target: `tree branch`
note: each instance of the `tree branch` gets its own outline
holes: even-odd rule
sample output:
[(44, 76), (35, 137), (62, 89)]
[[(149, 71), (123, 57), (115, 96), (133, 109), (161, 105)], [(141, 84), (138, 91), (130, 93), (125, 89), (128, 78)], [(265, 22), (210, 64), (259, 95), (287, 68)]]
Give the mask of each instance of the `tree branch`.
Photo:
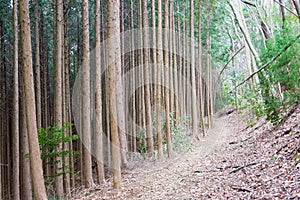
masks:
[(226, 68), (236, 55), (238, 55), (245, 47), (246, 46), (242, 46), (228, 61), (222, 69), (217, 79), (217, 83), (218, 82), (222, 74)]
[(300, 37), (300, 33), (295, 39), (295, 40), (291, 42), (291, 43), (284, 47), (284, 49), (274, 57), (268, 62), (265, 64), (259, 69), (250, 75), (235, 87), (232, 91), (235, 90), (246, 82), (250, 79), (255, 75), (263, 70), (275, 61), (276, 61), (278, 57), (279, 57), (285, 52), (292, 46), (295, 44)]
[(292, 14), (299, 18), (299, 16), (290, 9), (283, 4), (275, 0), (273, 1), (278, 4), (284, 8)]
[(249, 1), (243, 0), (242, 1), (242, 2), (248, 5), (255, 7), (257, 7), (255, 3)]

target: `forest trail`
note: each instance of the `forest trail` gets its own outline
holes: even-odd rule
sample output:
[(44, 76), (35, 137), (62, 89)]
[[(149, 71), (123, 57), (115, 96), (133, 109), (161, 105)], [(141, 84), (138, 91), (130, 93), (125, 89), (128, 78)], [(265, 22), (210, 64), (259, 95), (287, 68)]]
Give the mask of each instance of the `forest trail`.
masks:
[(201, 138), (200, 142), (193, 146), (191, 151), (177, 155), (170, 159), (166, 158), (162, 161), (155, 161), (128, 171), (123, 172), (123, 181), (121, 191), (113, 191), (110, 184), (94, 189), (97, 192), (89, 191), (81, 191), (81, 197), (86, 196), (78, 199), (152, 199), (196, 199), (203, 195), (203, 192), (206, 191), (204, 181), (206, 175), (199, 171), (199, 168), (203, 169), (205, 167), (208, 172), (211, 170), (206, 162), (213, 158), (215, 156), (220, 156), (224, 153), (222, 151), (216, 152), (216, 150), (220, 150), (222, 146), (226, 146), (242, 126), (246, 126), (237, 114), (232, 114), (214, 118), (214, 123), (212, 128), (208, 130), (208, 132), (205, 138)]
[(160, 199), (300, 199), (300, 122), (300, 105), (296, 105), (283, 117), (283, 121), (278, 126), (274, 126), (263, 118), (260, 119), (250, 126), (245, 123), (245, 118), (254, 120), (247, 115), (241, 116), (235, 112), (224, 116), (214, 118), (214, 126), (208, 132), (207, 136), (200, 141), (197, 145), (193, 146), (192, 151), (178, 155), (170, 159), (165, 158), (163, 161), (149, 161), (138, 166), (131, 170), (125, 171), (122, 173), (123, 179), (122, 189), (118, 191), (112, 189), (112, 182), (110, 179), (106, 184), (87, 189), (81, 189), (74, 191), (76, 198), (71, 199), (139, 199), (143, 200)]
[(207, 156), (211, 155), (214, 151), (224, 145), (228, 144), (231, 139), (231, 137), (237, 130), (236, 126), (238, 118), (236, 115), (229, 115), (231, 116), (215, 117), (213, 127), (208, 132), (206, 137), (201, 139), (201, 141), (193, 147), (192, 151), (165, 161), (163, 165), (159, 164), (128, 173), (128, 179), (124, 180), (123, 185), (125, 190), (129, 189), (124, 197), (120, 198), (137, 199), (182, 199), (197, 198), (201, 192), (203, 180), (204, 177), (198, 175), (199, 166), (202, 166)]

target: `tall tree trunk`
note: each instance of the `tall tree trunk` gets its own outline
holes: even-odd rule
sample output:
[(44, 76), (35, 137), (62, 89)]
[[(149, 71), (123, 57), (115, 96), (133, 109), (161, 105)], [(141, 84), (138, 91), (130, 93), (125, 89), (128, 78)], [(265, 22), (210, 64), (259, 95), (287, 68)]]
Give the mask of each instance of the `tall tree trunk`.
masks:
[(149, 40), (148, 25), (149, 27), (148, 20), (147, 7), (147, 3), (146, 1), (142, 1), (142, 15), (143, 21), (142, 19), (143, 29), (143, 47), (144, 45), (143, 52), (143, 58), (144, 64), (143, 62), (144, 72), (144, 77), (145, 83), (144, 87), (145, 93), (145, 104), (146, 124), (146, 129), (147, 141), (148, 153), (151, 157), (154, 151), (153, 140), (152, 125), (151, 108), (151, 104), (150, 97), (151, 99), (150, 92), (150, 88), (149, 61), (149, 49), (147, 48), (149, 45)]
[(244, 16), (242, 12), (242, 9), (241, 4), (239, 0), (230, 0), (229, 3), (237, 20), (239, 26), (242, 33), (244, 37), (246, 42), (255, 58), (255, 59), (259, 59), (257, 51), (256, 51), (252, 42), (250, 36), (245, 20)]
[[(173, 50), (173, 21), (174, 6), (174, 2), (173, 0), (169, 0), (169, 29), (170, 33), (169, 42), (169, 80), (169, 86), (170, 90), (169, 95), (170, 95), (169, 100), (170, 113), (174, 118), (174, 93), (173, 95), (174, 90), (174, 86), (173, 82), (174, 76), (173, 71), (174, 73), (174, 69)], [(173, 127), (175, 121), (173, 120), (171, 121), (170, 122), (170, 127)]]
[(200, 123), (202, 128), (203, 136), (204, 137), (206, 133), (204, 121), (204, 104), (203, 91), (203, 87), (202, 68), (202, 39), (201, 32), (202, 34), (201, 23), (201, 4), (199, 1), (198, 6), (199, 11), (198, 32), (198, 59), (199, 77), (199, 101), (200, 107), (199, 105), (200, 111)]
[[(124, 66), (122, 63), (124, 63), (124, 59), (125, 55), (123, 53), (124, 49), (123, 48), (124, 41), (122, 36), (121, 40), (121, 51), (120, 56), (121, 60), (121, 65), (117, 66), (116, 71), (117, 79), (116, 77), (116, 82), (118, 90), (116, 90), (117, 104), (118, 122), (119, 130), (119, 134), (121, 149), (121, 165), (124, 167), (128, 166), (127, 165), (127, 157), (126, 155), (128, 150), (127, 143), (126, 132), (127, 134), (125, 119), (125, 109), (124, 105), (125, 101), (124, 96), (125, 93), (123, 84), (122, 71), (122, 66)], [(120, 0), (120, 15), (121, 19), (120, 28), (120, 32), (124, 31), (123, 16), (123, 0)]]
[(92, 172), (92, 164), (90, 151), (91, 149), (91, 134), (90, 105), (90, 66), (90, 52), (89, 47), (90, 49), (89, 42), (89, 11), (88, 0), (82, 0), (82, 21), (83, 31), (82, 38), (83, 44), (82, 59), (83, 57), (82, 66), (82, 113), (83, 124), (82, 127), (83, 145), (84, 143), (83, 152), (83, 158), (84, 182), (86, 187), (91, 187), (93, 183)]
[[(136, 136), (137, 138), (135, 123), (136, 125), (137, 120), (136, 109), (136, 97), (135, 93), (133, 93), (131, 99), (132, 97), (132, 119), (133, 123), (132, 132), (132, 142), (131, 149), (134, 153), (135, 152), (137, 151)], [(134, 5), (133, 0), (130, 1), (131, 7), (131, 29), (134, 29)], [(136, 76), (137, 76), (136, 70), (131, 70), (133, 71), (132, 76), (132, 89), (135, 89)], [(135, 42), (134, 33), (132, 30), (131, 41), (131, 49), (134, 50), (135, 48)], [(131, 55), (132, 55), (131, 62), (131, 67), (135, 67), (135, 52), (132, 52)]]
[(13, 11), (14, 33), (14, 60), (13, 85), (13, 117), (12, 121), (13, 145), (13, 178), (13, 199), (18, 200), (20, 199), (20, 158), (19, 151), (20, 153), (19, 145), (20, 147), (19, 138), (19, 78), (18, 74), (19, 70), (18, 59), (18, 26), (18, 4), (16, 0), (14, 0), (13, 3)]
[[(62, 36), (64, 38), (63, 45), (63, 57), (64, 55), (63, 62), (64, 60), (63, 69), (63, 100), (64, 98), (63, 107), (63, 121), (66, 122), (71, 122), (70, 99), (70, 66), (69, 46), (68, 33), (68, 14), (66, 6), (66, 2), (64, 2), (64, 30)], [(73, 169), (71, 163), (71, 157), (74, 156), (69, 154), (65, 156), (64, 157), (64, 161), (63, 165), (64, 169), (64, 181), (64, 190), (66, 194), (70, 193), (71, 185), (71, 178), (73, 171)], [(72, 148), (72, 141), (68, 141), (70, 142), (63, 143), (63, 150), (69, 153)], [(68, 131), (64, 133), (65, 138), (66, 137), (70, 137), (72, 133), (72, 128), (68, 127)], [(70, 169), (71, 170), (66, 170), (66, 169)]]
[[(170, 121), (170, 114), (169, 101), (170, 97), (169, 90), (169, 38), (168, 31), (165, 31), (164, 36), (164, 43), (163, 47), (164, 51), (164, 84), (165, 88), (164, 91), (165, 98), (164, 96), (165, 104), (165, 117), (166, 121), (165, 123), (166, 137), (167, 145), (168, 157), (171, 157), (173, 153), (172, 146), (171, 138)], [(164, 0), (164, 28), (169, 31), (169, 0)]]
[(40, 49), (39, 38), (40, 40), (39, 33), (39, 17), (38, 4), (38, 0), (35, 0), (34, 10), (35, 20), (35, 72), (36, 82), (35, 80), (36, 86), (36, 97), (37, 121), (37, 125), (39, 129), (41, 126), (41, 86), (40, 67)]
[(24, 87), (26, 106), (26, 115), (28, 135), (29, 145), (29, 150), (30, 164), (33, 181), (34, 197), (38, 200), (42, 200), (47, 199), (47, 197), (44, 182), (42, 165), (42, 161), (40, 156), (40, 152), (38, 140), (36, 115), (35, 102), (34, 83), (33, 79), (32, 58), (30, 28), (29, 9), (28, 0), (20, 0), (20, 13), (21, 31), (22, 47), (23, 65)]
[(280, 6), (280, 10), (283, 24), (283, 28), (284, 28), (286, 19), (286, 15), (285, 11), (284, 2), (281, 0), (279, 0)]
[(95, 139), (95, 150), (98, 180), (99, 184), (103, 184), (105, 180), (104, 172), (103, 145), (103, 141), (102, 120), (102, 103), (101, 82), (101, 56), (100, 47), (101, 43), (100, 26), (100, 0), (95, 0), (95, 69), (95, 78), (96, 76), (95, 85), (95, 131), (94, 133), (96, 138)]
[(194, 30), (194, 0), (190, 0), (190, 29), (191, 35), (190, 39), (191, 39), (190, 43), (191, 57), (191, 63), (190, 67), (191, 73), (191, 79), (192, 99), (192, 123), (192, 132), (194, 139), (195, 140), (199, 140), (198, 133), (198, 121), (197, 110), (198, 112), (197, 105), (198, 101), (197, 103), (196, 89), (195, 70), (195, 50), (194, 45), (195, 41)]
[[(117, 90), (116, 85), (116, 81), (117, 73), (116, 75), (117, 68), (119, 68), (121, 64), (121, 43), (119, 35), (120, 33), (120, 21), (119, 23), (120, 15), (120, 0), (112, 0), (108, 2), (108, 63), (108, 83), (109, 89), (108, 93), (109, 97), (109, 112), (110, 130), (112, 145), (112, 152), (113, 174), (113, 187), (117, 189), (121, 188), (121, 164), (120, 145), (117, 120), (117, 111), (116, 90)], [(115, 35), (118, 37), (111, 39)]]
[[(62, 36), (63, 28), (63, 0), (56, 0), (55, 24), (55, 29), (54, 60), (54, 122), (58, 127), (62, 127), (63, 114), (62, 111), (62, 101), (63, 103), (62, 94), (62, 57), (63, 53), (62, 52), (63, 40)], [(63, 197), (64, 193), (63, 186), (63, 177), (61, 173), (62, 165), (62, 159), (61, 154), (55, 158), (56, 160), (55, 169), (55, 173), (60, 175), (55, 176), (55, 183), (56, 195), (59, 197)], [(62, 145), (60, 144), (56, 151), (59, 152), (62, 150)]]
[(20, 151), (21, 171), (21, 199), (27, 200), (31, 200), (33, 196), (32, 195), (32, 182), (30, 168), (30, 160), (25, 155), (29, 154), (28, 134), (27, 130), (26, 109), (25, 101), (24, 84), (21, 84), (22, 91), (22, 95), (21, 106), (22, 106), (21, 113), (21, 118), (22, 124), (21, 122), (20, 142), (21, 149)]
[(157, 55), (156, 84), (157, 85), (156, 92), (156, 102), (157, 108), (156, 112), (157, 116), (157, 121), (156, 125), (158, 149), (158, 157), (159, 159), (163, 157), (162, 138), (162, 122), (161, 124), (162, 116), (162, 110), (163, 104), (161, 96), (162, 96), (161, 77), (163, 66), (163, 52), (162, 47), (163, 49), (162, 36), (162, 0), (158, 0), (158, 6), (157, 4), (158, 12), (158, 17), (157, 38)]
[(178, 76), (179, 70), (178, 72), (178, 68), (177, 49), (177, 42), (180, 43), (178, 42), (180, 41), (175, 41), (179, 39), (178, 36), (178, 34), (176, 34), (176, 26), (174, 6), (172, 8), (172, 32), (173, 38), (172, 39), (173, 47), (173, 52), (174, 68), (173, 72), (174, 78), (173, 77), (174, 91), (174, 112), (175, 126), (179, 125), (178, 124), (176, 119), (179, 119), (180, 114), (179, 111), (179, 96), (175, 96), (179, 94)]

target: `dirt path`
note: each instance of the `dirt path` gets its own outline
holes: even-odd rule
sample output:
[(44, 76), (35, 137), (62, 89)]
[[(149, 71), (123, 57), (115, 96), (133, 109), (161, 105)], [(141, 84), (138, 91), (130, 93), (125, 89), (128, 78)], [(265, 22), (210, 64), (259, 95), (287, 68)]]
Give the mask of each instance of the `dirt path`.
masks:
[(213, 128), (209, 130), (207, 135), (197, 146), (193, 148), (193, 151), (169, 160), (165, 160), (164, 164), (158, 163), (146, 168), (129, 172), (125, 181), (123, 184), (124, 188), (128, 188), (125, 194), (121, 195), (121, 198), (136, 199), (176, 199), (197, 198), (197, 195), (201, 189), (201, 185), (200, 178), (197, 174), (197, 168), (201, 165), (208, 154), (211, 154), (223, 144), (228, 144), (228, 140), (231, 134), (233, 134), (236, 130), (236, 118), (234, 117), (225, 116), (214, 120), (214, 124)]
[(258, 120), (252, 127), (247, 125), (243, 122), (242, 117), (234, 113), (223, 117), (215, 118), (214, 123), (214, 127), (210, 129), (206, 137), (190, 152), (168, 159), (143, 163), (139, 161), (139, 166), (135, 165), (135, 169), (123, 172), (122, 189), (117, 191), (112, 189), (112, 181), (108, 181), (106, 184), (86, 189), (79, 188), (71, 199), (140, 199), (144, 200), (155, 199), (300, 199), (300, 186), (299, 188), (300, 176), (300, 106), (299, 104), (290, 116), (279, 126), (274, 127), (263, 119)]
[[(192, 151), (187, 153), (178, 155), (170, 159), (159, 160), (123, 173), (122, 191), (117, 191), (111, 190), (111, 184), (110, 182), (100, 188), (92, 188), (88, 191), (81, 191), (80, 198), (74, 198), (77, 199), (146, 199), (199, 199), (205, 192), (205, 173), (200, 172), (199, 169), (207, 169), (207, 171), (211, 170), (209, 166), (209, 158), (216, 156), (220, 156), (220, 151), (215, 151), (228, 144), (230, 139), (241, 128), (236, 126), (241, 121), (236, 114), (232, 114), (223, 117), (215, 118), (213, 127), (208, 132), (206, 137), (200, 141), (197, 145), (192, 148)], [(242, 122), (240, 125), (244, 125)]]

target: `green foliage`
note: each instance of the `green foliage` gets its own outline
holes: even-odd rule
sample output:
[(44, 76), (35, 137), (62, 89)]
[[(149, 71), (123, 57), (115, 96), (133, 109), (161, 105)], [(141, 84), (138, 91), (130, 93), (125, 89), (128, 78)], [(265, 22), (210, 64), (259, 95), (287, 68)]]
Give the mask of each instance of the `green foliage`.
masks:
[(143, 155), (147, 153), (148, 149), (146, 142), (146, 130), (142, 130), (137, 136), (138, 149), (137, 147), (138, 152), (142, 154)]
[[(264, 102), (265, 109), (267, 117), (271, 122), (275, 124), (279, 122), (280, 118), (280, 113), (284, 110), (288, 108), (293, 102), (299, 101), (300, 93), (300, 53), (300, 45), (299, 40), (286, 51), (274, 62), (270, 66), (266, 68), (264, 72), (259, 74), (260, 80), (260, 85)], [(287, 27), (282, 31), (278, 32), (275, 36), (275, 38), (267, 41), (267, 48), (262, 50), (261, 55), (260, 55), (262, 63), (266, 63), (283, 50), (285, 46), (286, 46), (296, 39), (293, 33), (292, 27)]]
[[(192, 146), (191, 139), (189, 136), (190, 135), (189, 128), (189, 122), (191, 118), (189, 117), (185, 117), (175, 118), (173, 114), (171, 112), (170, 117), (170, 127), (171, 131), (172, 143), (173, 151), (177, 153), (186, 152), (190, 151)], [(167, 149), (166, 138), (163, 138), (163, 143), (165, 152)]]
[(55, 126), (51, 126), (44, 128), (39, 128), (38, 133), (39, 142), (41, 151), (41, 157), (43, 160), (47, 165), (57, 165), (58, 163), (57, 158), (62, 158), (63, 166), (60, 170), (62, 172), (58, 173), (55, 173), (49, 176), (45, 177), (45, 181), (47, 186), (51, 185), (54, 183), (55, 177), (56, 177), (63, 174), (69, 173), (73, 170), (70, 166), (66, 166), (64, 163), (64, 157), (69, 156), (76, 155), (80, 153), (77, 151), (60, 149), (59, 147), (62, 145), (69, 145), (69, 143), (78, 139), (78, 135), (71, 135), (69, 134), (71, 129), (73, 125), (72, 123), (66, 123), (61, 127)]

